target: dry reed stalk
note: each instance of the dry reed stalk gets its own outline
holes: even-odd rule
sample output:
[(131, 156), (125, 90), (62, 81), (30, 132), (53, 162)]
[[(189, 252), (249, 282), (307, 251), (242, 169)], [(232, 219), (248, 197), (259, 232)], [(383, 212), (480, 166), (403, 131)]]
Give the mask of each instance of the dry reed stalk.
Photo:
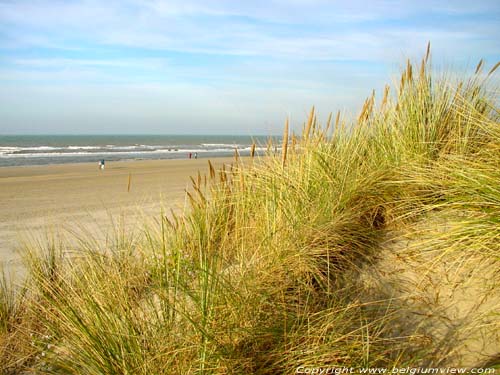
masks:
[(234, 157), (236, 165), (238, 165), (240, 160), (239, 155), (238, 149), (236, 147), (234, 150)]
[(326, 127), (324, 131), (324, 135), (327, 136), (327, 134), (331, 126), (332, 114), (333, 116), (332, 112), (330, 112), (328, 117), (327, 120)]
[(179, 221), (178, 217), (172, 208), (170, 210), (172, 218), (175, 223), (175, 226), (178, 227), (179, 225)]
[(171, 228), (177, 230), (179, 226), (179, 219), (171, 207), (170, 209), (171, 219), (169, 219), (167, 215), (163, 215), (163, 218)]
[(269, 136), (267, 143), (267, 154), (271, 154), (270, 153), (272, 149), (273, 143), (272, 145), (272, 140)]
[(243, 171), (240, 170), (239, 172), (240, 182), (240, 190), (243, 191), (244, 191), (245, 185), (244, 175)]
[(129, 173), (128, 179), (128, 183), (127, 192), (130, 192), (131, 184), (131, 173)]
[(498, 61), (492, 68), (489, 72), (488, 75), (489, 77), (500, 65), (500, 61)]
[(291, 141), (291, 151), (292, 155), (294, 155), (296, 151), (297, 139), (297, 138), (294, 132), (292, 132)]
[(165, 215), (164, 217), (163, 215), (163, 219), (167, 224), (167, 225), (173, 229), (176, 229), (176, 227), (174, 223)]
[(400, 97), (404, 89), (406, 80), (406, 72), (403, 72), (401, 76), (400, 85), (400, 89), (399, 91)]
[(192, 185), (195, 189), (197, 185), (197, 184), (193, 177), (191, 176), (189, 177), (192, 183)]
[(476, 68), (475, 73), (476, 74), (480, 73), (480, 70), (481, 72), (483, 65), (484, 67), (484, 60), (482, 59), (481, 58)]
[(422, 60), (420, 70), (420, 79), (422, 80), (422, 84), (425, 77), (425, 71), (426, 65), (425, 60)]
[(373, 108), (375, 100), (375, 91), (373, 90), (371, 96), (366, 99), (361, 112), (358, 118), (358, 123), (362, 123), (366, 121), (369, 117), (373, 110)]
[(209, 161), (211, 160), (208, 160), (209, 170), (211, 180), (215, 179), (216, 173), (215, 175), (215, 170), (211, 162)]
[(194, 186), (194, 188), (200, 198), (202, 203), (205, 204), (206, 202), (206, 198), (198, 186)]
[(346, 121), (342, 120), (340, 124), (340, 129), (343, 135), (344, 133), (345, 135), (346, 127)]
[(199, 170), (198, 169), (197, 178), (197, 186), (200, 187), (201, 187), (202, 178)]
[(303, 134), (306, 141), (309, 139), (309, 136), (313, 122), (315, 115), (314, 111), (315, 111), (314, 105), (310, 112), (305, 130), (304, 129), (304, 134)]
[(286, 163), (288, 146), (288, 141), (289, 123), (289, 119), (287, 118), (285, 123), (285, 127), (283, 135), (282, 157), (282, 167), (284, 168)]
[(369, 105), (369, 113), (367, 114), (372, 114), (373, 112), (375, 101), (375, 97), (376, 95), (375, 90), (372, 90), (372, 94), (370, 98)]
[(382, 100), (381, 107), (382, 109), (385, 108), (386, 104), (387, 104), (390, 88), (389, 84), (388, 86), (387, 84), (384, 89), (383, 99)]
[(459, 82), (459, 83), (456, 90), (454, 95), (453, 102), (456, 103), (460, 100), (462, 99), (461, 91), (463, 84), (463, 82)]
[(335, 128), (337, 128), (339, 124), (340, 120), (340, 114), (341, 116), (340, 109), (337, 113), (335, 121)]
[(253, 143), (252, 144), (250, 154), (251, 158), (253, 159), (255, 155), (255, 150), (256, 146), (255, 142)]
[(227, 182), (227, 180), (225, 164), (223, 164), (222, 167), (221, 171), (219, 173), (220, 182), (223, 183)]
[(326, 132), (327, 128), (323, 129), (323, 128), (319, 123), (317, 119), (317, 117), (315, 117), (313, 128), (313, 133), (315, 136), (316, 142), (314, 143), (318, 146), (323, 143), (324, 143), (325, 139), (327, 136)]
[(364, 103), (361, 111), (358, 117), (358, 123), (361, 123), (363, 120), (365, 116), (366, 110), (367, 112), (368, 102), (368, 98), (367, 98)]
[(471, 97), (472, 98), (474, 98), (478, 96), (480, 92), (480, 87), (475, 87), (472, 92)]
[(430, 57), (431, 51), (431, 44), (429, 40), (427, 47), (425, 58), (425, 62), (427, 63)]
[(413, 68), (411, 63), (409, 59), (407, 61), (407, 67), (406, 71), (407, 77), (407, 81), (410, 82), (413, 80)]
[(194, 209), (198, 205), (195, 198), (193, 197), (191, 193), (186, 190), (186, 193), (189, 199), (191, 205)]

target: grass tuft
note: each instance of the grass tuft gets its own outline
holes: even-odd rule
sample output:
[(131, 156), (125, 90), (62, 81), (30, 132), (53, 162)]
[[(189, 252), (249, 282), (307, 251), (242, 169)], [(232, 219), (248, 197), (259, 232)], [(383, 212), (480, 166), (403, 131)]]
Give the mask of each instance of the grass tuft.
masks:
[(71, 247), (64, 240), (50, 241), (41, 253), (32, 252), (27, 262), (29, 277), (22, 293), (16, 294), (4, 278), (0, 285), (0, 361), (3, 373), (136, 374), (290, 374), (300, 367), (384, 367), (388, 369), (425, 366), (498, 366), (500, 341), (499, 292), (500, 216), (500, 128), (498, 102), (489, 80), (498, 64), (484, 77), (482, 60), (471, 77), (458, 82), (435, 77), (430, 66), (430, 43), (420, 65), (407, 62), (397, 87), (386, 86), (379, 106), (373, 91), (355, 121), (349, 122), (338, 113), (322, 127), (313, 106), (300, 136), (293, 133), (287, 119), (280, 149), (269, 139), (267, 155), (259, 157), (253, 144), (249, 160), (235, 154), (235, 163), (216, 170), (209, 161), (207, 175), (192, 177), (192, 186), (186, 193), (191, 207), (182, 215), (162, 215), (155, 224), (145, 225), (140, 238), (117, 227), (114, 240), (100, 246), (91, 238)]

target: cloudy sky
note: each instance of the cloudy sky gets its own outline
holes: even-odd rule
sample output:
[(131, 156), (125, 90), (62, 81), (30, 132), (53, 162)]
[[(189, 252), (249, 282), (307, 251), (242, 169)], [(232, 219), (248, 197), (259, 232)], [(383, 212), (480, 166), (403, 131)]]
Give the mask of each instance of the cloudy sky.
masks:
[(374, 1), (270, 0), (264, 1), (204, 0), (0, 0), (0, 134), (162, 133), (179, 134), (279, 134), (286, 116), (297, 129), (313, 104), (323, 118), (331, 111), (354, 112), (374, 88), (379, 92), (385, 83), (392, 81), (406, 57), (418, 58), (424, 55), (427, 41), (431, 40), (434, 66), (445, 66), (450, 72), (472, 70), (481, 57), (491, 66), (500, 59), (500, 1)]

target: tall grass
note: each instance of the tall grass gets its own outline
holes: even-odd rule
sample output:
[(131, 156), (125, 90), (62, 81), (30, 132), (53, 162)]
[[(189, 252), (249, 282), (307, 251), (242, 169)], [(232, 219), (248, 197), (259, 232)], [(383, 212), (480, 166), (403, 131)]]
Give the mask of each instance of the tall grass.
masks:
[[(155, 224), (145, 225), (140, 241), (120, 230), (114, 245), (98, 251), (87, 240), (70, 256), (60, 256), (63, 245), (51, 246), (47, 252), (30, 257), (27, 293), (16, 304), (6, 285), (1, 283), (1, 317), (3, 369), (6, 373), (29, 369), (43, 373), (98, 374), (292, 374), (300, 366), (397, 367), (452, 363), (478, 364), (455, 345), (442, 345), (452, 330), (416, 321), (412, 309), (418, 305), (424, 315), (449, 306), (411, 303), (398, 279), (392, 286), (381, 275), (399, 272), (387, 259), (398, 257), (408, 274), (416, 258), (424, 273), (437, 272), (439, 261), (454, 253), (455, 273), (468, 271), (464, 261), (474, 259), (498, 276), (500, 233), (500, 128), (497, 98), (488, 85), (493, 72), (482, 74), (483, 62), (471, 78), (455, 83), (432, 76), (428, 54), (417, 67), (408, 62), (397, 88), (386, 88), (379, 104), (374, 94), (367, 99), (356, 121), (349, 122), (338, 113), (333, 124), (331, 114), (325, 127), (319, 124), (313, 107), (300, 137), (290, 134), (287, 120), (282, 145), (268, 144), (269, 155), (262, 158), (240, 159), (217, 171), (210, 163), (208, 175), (191, 179), (193, 186), (187, 194), (191, 207), (183, 216), (162, 214)], [(480, 327), (486, 315), (488, 332), (500, 328), (498, 310), (481, 308), (482, 315), (461, 320), (453, 329), (455, 340), (472, 326)], [(8, 342), (18, 336), (18, 346), (36, 349), (15, 351)], [(478, 302), (487, 298), (480, 289), (473, 289)], [(26, 312), (20, 322), (12, 324), (19, 309)], [(493, 283), (491, 298), (499, 298), (497, 284)], [(377, 280), (370, 286), (365, 282), (369, 276)], [(494, 336), (488, 343), (496, 346)]]

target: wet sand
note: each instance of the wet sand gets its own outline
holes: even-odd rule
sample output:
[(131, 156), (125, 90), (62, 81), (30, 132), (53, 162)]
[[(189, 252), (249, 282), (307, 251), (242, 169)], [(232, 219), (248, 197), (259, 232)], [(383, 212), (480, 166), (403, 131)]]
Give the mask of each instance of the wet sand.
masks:
[[(195, 176), (199, 170), (203, 175), (208, 169), (207, 159), (178, 160), (136, 161), (108, 162), (104, 170), (99, 170), (97, 163), (90, 163), (24, 167), (8, 167), (0, 168), (0, 264), (15, 278), (24, 271), (21, 262), (23, 239), (30, 237), (39, 237), (54, 231), (99, 227), (100, 231), (105, 232), (113, 227), (113, 223), (124, 217), (128, 225), (138, 221), (145, 216), (151, 217), (160, 215), (161, 209), (181, 211), (185, 204), (185, 189), (190, 186), (189, 176)], [(211, 160), (216, 168), (233, 161), (233, 158), (216, 158)]]

